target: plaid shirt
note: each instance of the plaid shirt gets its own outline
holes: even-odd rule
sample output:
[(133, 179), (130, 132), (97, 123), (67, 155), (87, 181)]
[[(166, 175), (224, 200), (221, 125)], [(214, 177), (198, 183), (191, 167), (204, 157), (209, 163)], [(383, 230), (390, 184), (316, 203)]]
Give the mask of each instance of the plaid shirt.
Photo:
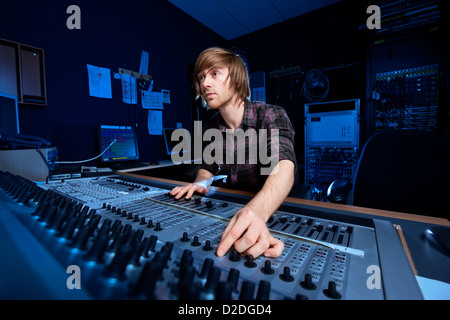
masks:
[[(206, 170), (215, 175), (227, 175), (226, 183), (221, 186), (230, 187), (238, 185), (240, 189), (245, 188), (252, 190), (259, 190), (263, 185), (268, 175), (266, 174), (261, 174), (261, 169), (270, 167), (272, 163), (268, 161), (268, 156), (271, 155), (271, 146), (275, 152), (276, 161), (285, 159), (290, 160), (297, 166), (294, 148), (294, 137), (295, 133), (291, 123), (284, 109), (278, 106), (266, 104), (259, 102), (246, 102), (244, 114), (242, 123), (235, 132), (236, 133), (241, 129), (241, 133), (248, 133), (248, 137), (244, 140), (236, 138), (232, 140), (228, 138), (229, 148), (227, 156), (227, 128), (220, 112), (215, 113), (210, 120), (205, 123), (204, 132), (209, 129), (218, 129), (222, 134), (222, 145), (215, 144), (216, 148), (223, 155), (221, 160), (211, 164), (205, 163), (205, 148), (209, 147), (209, 151), (213, 149), (214, 139), (204, 141), (204, 153), (203, 162), (201, 168)], [(278, 143), (274, 135), (273, 137), (271, 129), (278, 129), (279, 136)], [(261, 136), (261, 131), (267, 132), (267, 140)], [(261, 161), (261, 155), (268, 155)], [(228, 128), (228, 137), (231, 132)], [(263, 143), (258, 143), (261, 138)], [(241, 158), (245, 153), (245, 159)]]

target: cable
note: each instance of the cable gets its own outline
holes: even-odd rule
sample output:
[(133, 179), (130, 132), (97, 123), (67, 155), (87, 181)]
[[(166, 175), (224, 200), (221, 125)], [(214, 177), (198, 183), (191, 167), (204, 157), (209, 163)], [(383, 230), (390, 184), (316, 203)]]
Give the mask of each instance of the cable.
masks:
[(345, 65), (342, 65), (333, 67), (323, 68), (319, 70), (323, 71), (332, 70), (337, 69), (344, 68), (356, 65), (360, 63), (359, 61)]
[(78, 161), (56, 161), (55, 164), (71, 164), (87, 162), (93, 160), (94, 160), (98, 158), (104, 154), (113, 144), (117, 142), (117, 141), (115, 138), (110, 144), (109, 146), (104, 149), (102, 153), (95, 157), (90, 159)]

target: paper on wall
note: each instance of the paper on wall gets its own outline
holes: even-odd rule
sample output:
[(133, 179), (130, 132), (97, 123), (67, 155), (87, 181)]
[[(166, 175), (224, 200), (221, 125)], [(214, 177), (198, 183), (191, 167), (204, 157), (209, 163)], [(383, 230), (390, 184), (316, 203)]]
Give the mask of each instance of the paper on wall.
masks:
[(162, 110), (164, 109), (163, 104), (163, 94), (160, 92), (146, 91), (142, 91), (141, 89), (141, 97), (142, 107), (145, 109), (151, 109)]
[(148, 75), (149, 56), (149, 53), (144, 50), (142, 50), (141, 55), (140, 66), (139, 73)]
[(162, 94), (162, 102), (164, 103), (168, 103), (168, 104), (172, 103), (170, 101), (170, 91), (165, 89), (163, 89), (161, 90)]
[(119, 75), (121, 76), (122, 94), (122, 99), (124, 103), (131, 104), (137, 104), (137, 87), (136, 78), (130, 74), (122, 73)]
[(150, 135), (162, 135), (163, 127), (162, 115), (162, 111), (158, 110), (149, 110), (148, 113), (148, 131)]
[(89, 92), (90, 96), (102, 98), (107, 98), (112, 99), (111, 82), (111, 78), (110, 69), (106, 68), (99, 67), (88, 64), (87, 65), (89, 84)]

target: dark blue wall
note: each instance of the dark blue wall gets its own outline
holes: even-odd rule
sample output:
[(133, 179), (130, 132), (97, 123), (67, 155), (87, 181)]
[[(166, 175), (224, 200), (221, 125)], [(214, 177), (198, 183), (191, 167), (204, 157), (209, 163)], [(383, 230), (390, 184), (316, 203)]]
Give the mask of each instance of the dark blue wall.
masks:
[[(141, 50), (149, 51), (149, 70), (154, 80), (154, 91), (168, 89), (171, 93), (171, 104), (165, 104), (162, 123), (167, 127), (174, 127), (177, 122), (182, 122), (184, 127), (189, 127), (189, 109), (188, 62), (194, 62), (199, 52), (212, 45), (225, 45), (223, 39), (166, 1), (160, 0), (60, 1), (33, 1), (1, 0), (0, 5), (0, 38), (18, 42), (44, 49), (47, 96), (48, 106), (20, 105), (19, 113), (21, 133), (38, 136), (48, 140), (58, 147), (59, 159), (64, 161), (88, 159), (98, 154), (97, 129), (98, 124), (136, 124), (142, 161), (155, 161), (164, 159), (163, 136), (149, 136), (147, 128), (147, 110), (142, 109), (139, 98), (138, 105), (123, 104), (120, 80), (112, 79), (112, 99), (103, 99), (89, 96), (87, 64), (108, 68), (114, 73), (120, 68), (139, 71)], [(77, 4), (81, 10), (81, 30), (69, 30), (66, 26), (66, 20), (71, 15), (66, 13), (67, 6)], [(99, 163), (90, 162), (86, 165), (95, 165)]]
[[(303, 104), (307, 101), (300, 95), (304, 73), (270, 80), (269, 73), (282, 67), (301, 66), (303, 72), (316, 68), (348, 67), (331, 69), (326, 72), (331, 84), (327, 100), (360, 98), (363, 117), (370, 87), (367, 71), (374, 73), (433, 63), (441, 64), (444, 72), (448, 70), (448, 38), (442, 34), (425, 33), (420, 36), (407, 35), (406, 40), (394, 40), (372, 48), (368, 47), (370, 33), (360, 31), (358, 26), (365, 24), (367, 1), (346, 0), (324, 8), (230, 41), (226, 41), (166, 1), (162, 0), (58, 1), (43, 0), (37, 1), (1, 0), (0, 5), (0, 37), (45, 49), (45, 65), (48, 105), (44, 107), (20, 105), (21, 132), (47, 138), (59, 148), (60, 160), (82, 160), (98, 154), (96, 128), (98, 124), (137, 124), (142, 161), (156, 161), (165, 158), (162, 136), (148, 136), (147, 125), (147, 112), (139, 105), (129, 105), (122, 102), (120, 80), (112, 80), (113, 100), (89, 97), (86, 64), (109, 68), (116, 72), (119, 67), (138, 71), (142, 49), (150, 53), (149, 69), (155, 81), (154, 90), (168, 89), (171, 93), (171, 105), (165, 105), (163, 117), (164, 127), (174, 127), (178, 121), (188, 128), (193, 115), (188, 106), (193, 103), (189, 90), (189, 71), (199, 52), (208, 47), (217, 45), (237, 49), (247, 58), (250, 72), (266, 71), (267, 102), (284, 106), (297, 132), (296, 144), (298, 161), (303, 157)], [(70, 30), (66, 28), (67, 6), (77, 4), (81, 9), (81, 30)], [(447, 92), (444, 96), (444, 106), (448, 106)], [(448, 79), (443, 86), (446, 93)], [(449, 78), (447, 71), (442, 79)]]

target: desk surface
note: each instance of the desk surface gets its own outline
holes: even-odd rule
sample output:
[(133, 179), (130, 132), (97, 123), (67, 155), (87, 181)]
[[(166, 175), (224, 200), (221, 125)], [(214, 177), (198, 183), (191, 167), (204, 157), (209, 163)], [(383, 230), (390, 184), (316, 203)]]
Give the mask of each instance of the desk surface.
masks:
[[(293, 203), (315, 207), (332, 209), (382, 217), (412, 221), (445, 226), (450, 226), (450, 221), (446, 219), (438, 217), (425, 216), (414, 214), (385, 210), (341, 204), (317, 201), (290, 197), (285, 198), (285, 203)], [(189, 183), (175, 180), (162, 178), (145, 176), (133, 173), (143, 169), (141, 168), (137, 169), (120, 171), (118, 174), (147, 180), (152, 180), (175, 185), (186, 185)], [(216, 187), (212, 187), (212, 190), (226, 193), (246, 196), (250, 197), (254, 196), (254, 192)], [(147, 169), (160, 167), (158, 166), (145, 168)]]
[[(414, 214), (347, 205), (295, 198), (287, 197), (284, 203), (285, 205), (294, 204), (300, 207), (324, 211), (328, 211), (332, 213), (352, 217), (375, 219), (381, 219), (390, 221), (394, 224), (399, 225), (404, 235), (405, 241), (413, 262), (415, 268), (419, 276), (438, 280), (450, 283), (450, 257), (439, 251), (428, 241), (424, 237), (424, 232), (426, 228), (433, 225), (446, 226), (450, 226), (450, 221), (443, 218), (418, 215)], [(146, 176), (131, 172), (119, 172), (120, 175), (134, 179), (160, 182), (171, 185), (184, 185), (188, 184), (187, 182), (155, 177)], [(251, 192), (214, 187), (212, 187), (214, 191), (227, 194), (251, 198), (255, 194)]]

